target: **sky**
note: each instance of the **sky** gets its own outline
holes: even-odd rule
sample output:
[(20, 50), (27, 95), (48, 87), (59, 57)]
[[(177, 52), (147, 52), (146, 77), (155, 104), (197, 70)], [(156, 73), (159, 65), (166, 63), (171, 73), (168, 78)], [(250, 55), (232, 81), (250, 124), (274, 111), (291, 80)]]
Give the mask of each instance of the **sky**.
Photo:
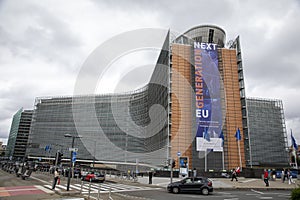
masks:
[[(33, 110), (36, 97), (73, 95), (74, 91), (76, 80), (83, 65), (91, 53), (100, 45), (120, 34), (139, 29), (150, 28), (170, 30), (174, 33), (182, 33), (191, 28), (198, 25), (208, 24), (217, 25), (226, 31), (226, 40), (235, 39), (239, 34), (241, 43), (246, 91), (246, 96), (274, 99), (281, 99), (283, 103), (288, 137), (292, 128), (294, 137), (300, 142), (300, 108), (299, 104), (300, 94), (300, 68), (298, 60), (300, 53), (300, 41), (299, 37), (300, 29), (300, 0), (279, 0), (275, 1), (267, 0), (213, 0), (209, 1), (199, 0), (155, 0), (151, 1), (141, 0), (113, 0), (109, 1), (83, 0), (42, 0), (0, 0), (0, 141), (7, 142), (13, 115), (21, 108)], [(96, 88), (95, 93), (110, 93), (116, 91), (116, 85), (122, 85), (122, 90), (126, 91), (139, 88), (148, 82), (158, 53), (154, 51), (136, 52), (110, 63), (120, 69), (126, 68), (127, 78), (122, 77), (118, 71), (111, 70)], [(133, 67), (138, 64), (144, 68)]]

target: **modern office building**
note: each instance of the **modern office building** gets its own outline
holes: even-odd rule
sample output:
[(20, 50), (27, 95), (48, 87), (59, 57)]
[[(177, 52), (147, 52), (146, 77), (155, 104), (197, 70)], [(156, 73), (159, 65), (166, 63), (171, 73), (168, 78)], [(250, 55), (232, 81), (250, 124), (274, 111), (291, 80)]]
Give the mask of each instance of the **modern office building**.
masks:
[(15, 144), (18, 132), (19, 125), (22, 111), (22, 109), (21, 109), (17, 111), (18, 112), (14, 114), (10, 130), (7, 146), (5, 155), (8, 157), (12, 157), (14, 152)]
[(21, 108), (13, 117), (13, 119), (10, 132), (7, 146), (6, 151), (6, 155), (7, 157), (11, 157), (15, 159), (23, 159), (25, 156), (26, 149), (27, 147), (28, 139), (31, 123), (32, 118), (33, 110), (23, 110), (23, 108)]
[(282, 100), (274, 100), (258, 98), (247, 98), (248, 117), (249, 125), (250, 148), (252, 166), (262, 166), (268, 167), (273, 166), (287, 166), (289, 162), (287, 139)]
[(5, 156), (5, 154), (6, 144), (5, 146), (1, 140), (0, 143), (0, 156)]
[[(185, 102), (180, 104), (180, 109), (176, 114), (177, 105), (172, 102), (172, 115), (180, 116), (180, 113), (189, 113), (189, 116), (184, 116), (178, 121), (172, 117), (172, 122), (171, 133), (176, 132), (176, 125), (180, 123), (185, 126), (184, 130), (179, 130), (177, 134), (181, 135), (172, 147), (173, 150), (171, 156), (176, 158), (176, 152), (181, 150), (182, 138), (192, 142), (185, 145), (192, 144), (183, 155), (188, 157), (193, 167), (197, 167), (201, 169), (231, 169), (238, 166), (245, 167), (246, 165), (245, 161), (244, 142), (248, 143), (247, 127), (246, 120), (246, 110), (244, 80), (239, 37), (230, 42), (229, 48), (225, 48), (226, 38), (225, 31), (216, 26), (208, 25), (202, 25), (190, 29), (176, 39), (172, 46), (172, 50), (171, 69), (179, 72), (192, 85), (194, 94), (186, 94), (188, 90), (182, 88), (183, 81), (179, 81), (172, 78), (173, 73), (171, 73), (171, 86), (172, 90), (177, 89), (176, 95), (179, 94)], [(195, 112), (197, 103), (195, 97), (204, 98), (204, 105), (206, 100), (207, 110), (213, 118), (196, 120)], [(208, 143), (203, 139), (205, 127), (209, 135), (213, 135), (216, 139)], [(243, 139), (237, 142), (234, 135), (239, 128)], [(197, 84), (197, 62), (200, 63), (200, 75), (203, 76)], [(220, 145), (218, 140), (223, 133), (224, 139), (224, 143), (223, 148), (219, 149)], [(206, 97), (203, 91), (210, 93)], [(196, 85), (201, 85), (199, 90)], [(201, 92), (197, 96), (197, 90)], [(190, 131), (193, 134), (185, 134)], [(188, 105), (183, 108), (182, 105)], [(204, 83), (202, 84), (202, 78)], [(202, 109), (202, 112), (206, 109)]]
[[(153, 73), (149, 82), (146, 86), (134, 91), (120, 94), (94, 95), (36, 98), (26, 154), (30, 159), (48, 160), (53, 159), (58, 151), (64, 154), (63, 158), (70, 158), (69, 147), (78, 149), (76, 159), (80, 162), (96, 162), (121, 166), (136, 166), (163, 167), (175, 159), (176, 169), (185, 167), (206, 170), (212, 169), (216, 170), (250, 166), (257, 161), (251, 158), (258, 149), (252, 148), (249, 131), (248, 109), (252, 109), (251, 104), (247, 105), (246, 100), (240, 41), (239, 37), (226, 43), (226, 35), (224, 30), (219, 27), (211, 25), (203, 25), (192, 28), (174, 39), (170, 39), (170, 32), (167, 33)], [(17, 120), (12, 124), (10, 150), (14, 149), (13, 136), (15, 132), (13, 127), (17, 127)], [(281, 126), (274, 126), (280, 133), (285, 128)], [(276, 117), (284, 119), (282, 112), (278, 112)], [(252, 135), (258, 134), (260, 130), (253, 129)], [(69, 134), (74, 138), (65, 137)], [(16, 114), (16, 118), (21, 114)]]
[[(71, 145), (72, 139), (63, 136), (68, 133), (74, 136), (83, 136), (74, 140), (74, 147), (78, 148), (77, 161), (88, 162), (94, 160), (109, 164), (122, 165), (131, 165), (138, 163), (141, 167), (144, 163), (148, 166), (164, 166), (168, 158), (169, 135), (168, 118), (167, 112), (168, 108), (168, 74), (169, 50), (162, 50), (150, 82), (144, 87), (132, 92), (120, 94), (64, 97), (37, 98), (35, 104), (35, 109), (29, 142), (31, 147), (26, 150), (29, 157), (42, 158), (53, 157), (58, 150), (63, 153), (65, 157), (70, 157), (68, 149)], [(169, 49), (169, 38), (168, 34), (162, 49)]]

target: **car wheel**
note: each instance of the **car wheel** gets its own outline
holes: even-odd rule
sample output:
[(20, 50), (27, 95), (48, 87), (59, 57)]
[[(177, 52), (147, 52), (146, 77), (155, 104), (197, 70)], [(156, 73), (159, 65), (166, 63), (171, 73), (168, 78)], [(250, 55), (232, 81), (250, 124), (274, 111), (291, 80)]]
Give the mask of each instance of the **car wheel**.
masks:
[(204, 195), (208, 195), (209, 193), (209, 192), (208, 188), (203, 188), (201, 191), (202, 194)]
[(172, 191), (174, 194), (178, 194), (180, 190), (179, 189), (178, 187), (174, 187), (173, 186)]

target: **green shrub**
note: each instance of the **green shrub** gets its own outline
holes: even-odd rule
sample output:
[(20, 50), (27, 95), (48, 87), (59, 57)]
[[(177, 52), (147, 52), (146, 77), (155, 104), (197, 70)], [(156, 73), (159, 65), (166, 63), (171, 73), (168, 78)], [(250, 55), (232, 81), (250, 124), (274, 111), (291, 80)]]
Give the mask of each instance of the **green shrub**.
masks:
[(300, 200), (300, 188), (295, 188), (297, 189), (293, 189), (291, 193), (291, 198), (289, 199), (294, 200)]

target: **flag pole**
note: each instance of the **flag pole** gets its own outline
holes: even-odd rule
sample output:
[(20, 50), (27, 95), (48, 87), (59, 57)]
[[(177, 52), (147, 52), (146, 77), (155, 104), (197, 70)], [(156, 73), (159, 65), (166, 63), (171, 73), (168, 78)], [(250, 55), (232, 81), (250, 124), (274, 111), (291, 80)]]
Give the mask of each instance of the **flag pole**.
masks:
[(207, 172), (207, 148), (205, 148), (205, 172)]
[(297, 171), (298, 170), (297, 159), (297, 153), (295, 149), (294, 149), (295, 163)]
[(219, 139), (220, 137), (222, 141), (221, 145), (222, 149), (222, 166), (223, 172), (225, 170), (224, 157), (224, 138), (223, 129), (220, 134)]
[[(292, 128), (291, 130), (291, 134), (292, 146), (295, 158), (295, 161), (296, 169), (298, 169), (297, 159), (297, 155), (298, 145), (297, 145), (295, 140), (292, 134)], [(295, 147), (296, 145), (297, 149)]]
[[(204, 143), (205, 148), (205, 172), (207, 172), (207, 148), (205, 144)], [(208, 128), (204, 127), (203, 138), (204, 138), (204, 142), (207, 140), (207, 129)]]
[(222, 157), (222, 166), (223, 170), (225, 170), (224, 165), (224, 148), (223, 146)]
[(242, 163), (241, 159), (240, 146), (240, 140), (238, 140), (238, 149), (239, 155), (240, 167), (242, 170)]

